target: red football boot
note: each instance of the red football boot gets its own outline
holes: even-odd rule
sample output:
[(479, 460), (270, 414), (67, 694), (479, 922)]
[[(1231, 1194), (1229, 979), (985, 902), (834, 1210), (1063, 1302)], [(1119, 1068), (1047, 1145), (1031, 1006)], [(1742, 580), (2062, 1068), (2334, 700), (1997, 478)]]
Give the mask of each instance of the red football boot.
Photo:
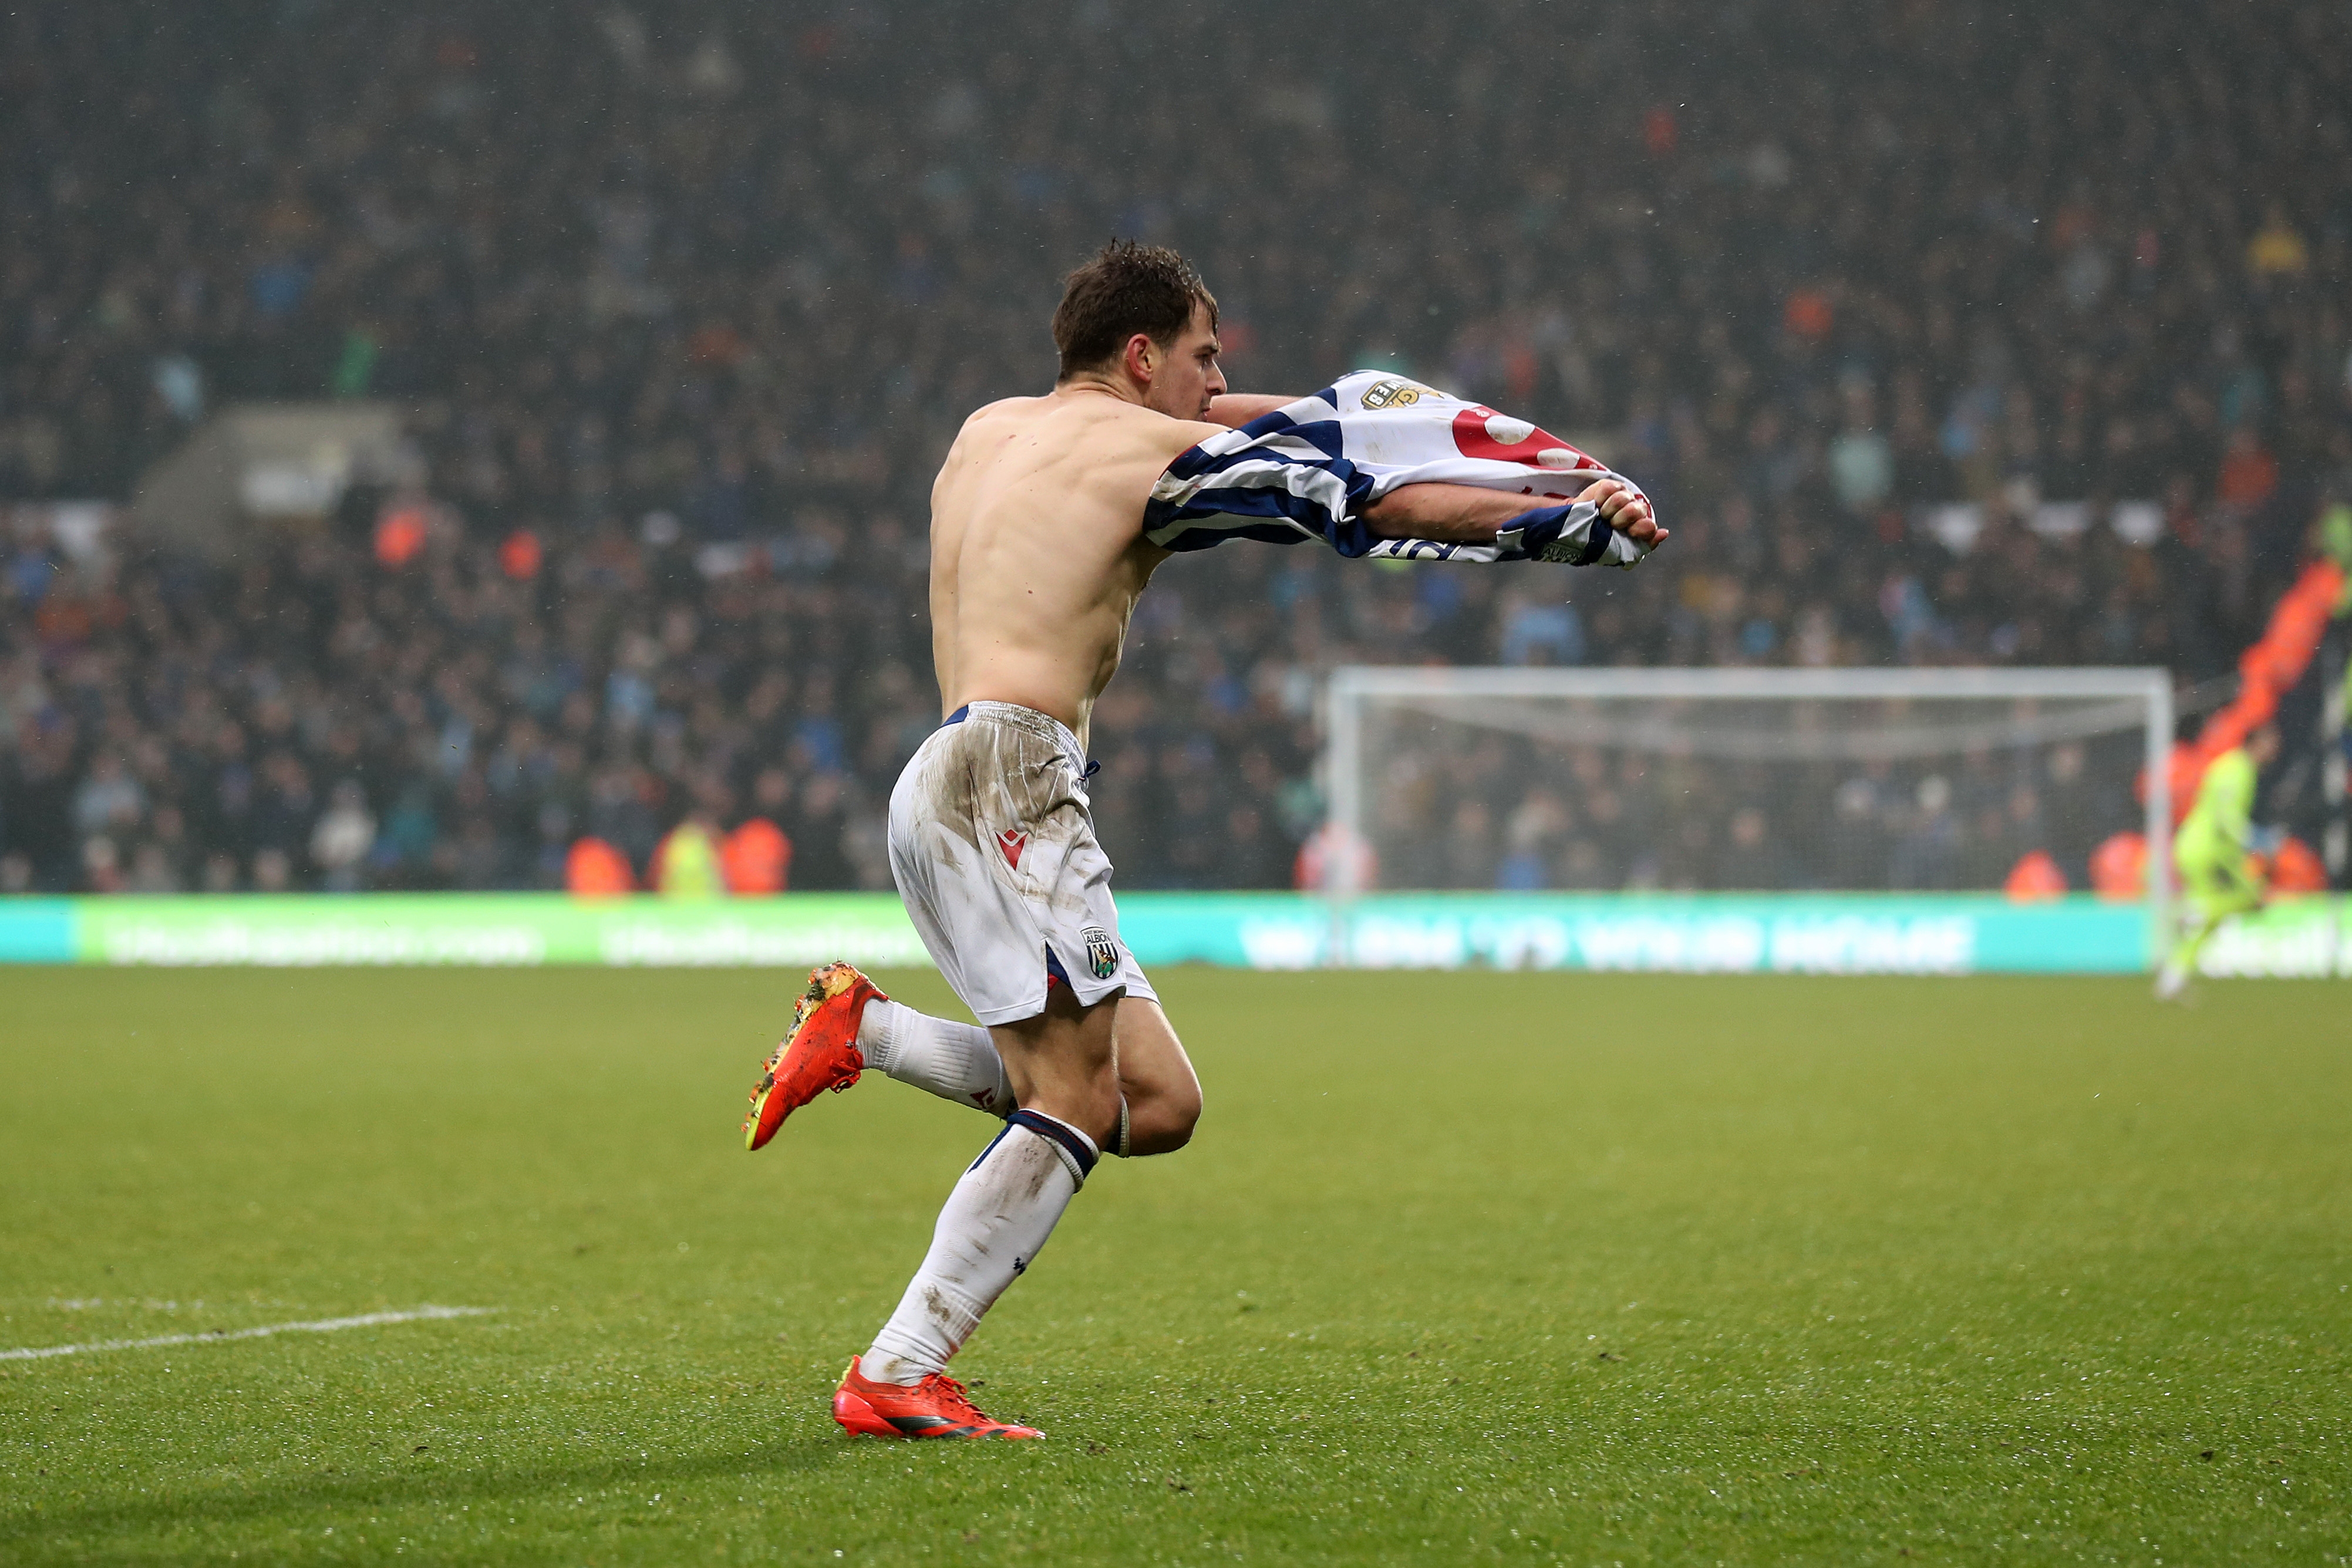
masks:
[(771, 1139), (785, 1117), (825, 1091), (843, 1092), (856, 1082), (866, 1064), (856, 1043), (860, 1018), (868, 1000), (887, 999), (859, 969), (845, 962), (835, 962), (813, 971), (806, 989), (797, 1002), (792, 1028), (765, 1064), (762, 1074), (751, 1097), (751, 1110), (744, 1124), (747, 1150), (757, 1150)]
[(941, 1374), (930, 1374), (912, 1386), (873, 1381), (862, 1375), (859, 1358), (853, 1358), (833, 1399), (835, 1420), (851, 1434), (887, 1437), (1031, 1439), (1045, 1436), (1037, 1429), (992, 1420), (972, 1406), (961, 1384)]

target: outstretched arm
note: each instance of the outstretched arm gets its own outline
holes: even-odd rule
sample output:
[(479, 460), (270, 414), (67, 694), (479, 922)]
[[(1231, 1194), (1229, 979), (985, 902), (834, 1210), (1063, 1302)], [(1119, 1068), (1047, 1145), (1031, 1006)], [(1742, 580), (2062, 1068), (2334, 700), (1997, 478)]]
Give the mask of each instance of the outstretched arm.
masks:
[[(1327, 421), (1297, 422), (1279, 410), (1215, 434), (1176, 456), (1154, 486), (1142, 517), (1146, 540), (1171, 552), (1203, 549), (1236, 538), (1289, 545), (1303, 537), (1321, 539), (1344, 557), (1487, 562), (1528, 561), (1630, 568), (1666, 538), (1639, 490), (1614, 474), (1577, 474), (1587, 486), (1573, 501), (1534, 493), (1535, 481), (1517, 478), (1526, 466), (1471, 464), (1468, 471), (1484, 479), (1491, 470), (1498, 485), (1466, 485), (1435, 477), (1415, 482), (1394, 471), (1387, 480), (1342, 456)], [(1214, 411), (1240, 414), (1244, 404)]]
[[(1361, 509), (1360, 516), (1372, 535), (1384, 538), (1421, 538), (1451, 543), (1491, 543), (1498, 531), (1532, 510), (1530, 497), (1469, 486), (1443, 483), (1414, 483), (1402, 486)], [(1666, 540), (1670, 532), (1657, 525), (1643, 497), (1617, 480), (1602, 479), (1585, 488), (1577, 500), (1595, 502), (1609, 527), (1648, 550)]]

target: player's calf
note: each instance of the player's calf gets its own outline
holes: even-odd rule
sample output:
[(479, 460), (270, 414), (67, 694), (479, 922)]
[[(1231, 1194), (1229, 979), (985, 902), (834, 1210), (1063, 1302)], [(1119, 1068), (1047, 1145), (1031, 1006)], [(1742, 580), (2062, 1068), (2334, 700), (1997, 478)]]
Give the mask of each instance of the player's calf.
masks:
[(1015, 1097), (1003, 1061), (987, 1028), (938, 1018), (878, 996), (865, 1008), (856, 1040), (868, 1066), (946, 1100), (1003, 1118), (1015, 1108)]
[(862, 1364), (872, 1381), (911, 1387), (943, 1371), (993, 1303), (1039, 1254), (1065, 1209), (1097, 1161), (1100, 1149), (1088, 1134), (1047, 1113), (1026, 1109), (1016, 1111), (998, 1136), (962, 1175), (938, 1219), (930, 1248), (896, 1309), (875, 1339)]

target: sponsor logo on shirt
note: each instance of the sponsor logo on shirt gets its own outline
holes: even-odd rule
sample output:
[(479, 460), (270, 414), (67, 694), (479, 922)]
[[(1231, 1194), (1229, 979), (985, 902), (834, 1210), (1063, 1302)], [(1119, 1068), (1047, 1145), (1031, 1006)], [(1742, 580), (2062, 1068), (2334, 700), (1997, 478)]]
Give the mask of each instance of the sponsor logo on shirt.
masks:
[(1021, 856), (1025, 847), (1028, 836), (1024, 831), (1006, 830), (996, 832), (995, 837), (1009, 864), (1017, 869)]
[(1402, 379), (1391, 377), (1380, 380), (1366, 389), (1361, 395), (1360, 403), (1365, 410), (1380, 410), (1394, 406), (1401, 407), (1415, 403), (1423, 396), (1439, 396), (1433, 390)]

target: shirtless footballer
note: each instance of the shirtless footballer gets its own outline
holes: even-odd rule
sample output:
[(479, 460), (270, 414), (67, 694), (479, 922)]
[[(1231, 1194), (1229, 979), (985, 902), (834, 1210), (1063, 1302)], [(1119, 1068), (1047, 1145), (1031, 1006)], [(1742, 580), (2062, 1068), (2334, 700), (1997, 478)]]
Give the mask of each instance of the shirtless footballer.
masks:
[[(866, 1354), (852, 1361), (833, 1401), (835, 1420), (850, 1432), (887, 1437), (1033, 1438), (1040, 1432), (984, 1416), (944, 1369), (982, 1315), (1035, 1255), (1101, 1155), (1170, 1153), (1188, 1142), (1202, 1106), (1197, 1078), (1149, 982), (1119, 939), (1109, 863), (1091, 831), (1086, 757), (1092, 705), (1116, 673), (1131, 612), (1166, 551), (1143, 537), (1147, 504), (1162, 475), (1191, 448), (1292, 400), (1228, 395), (1219, 366), (1216, 304), (1191, 267), (1170, 250), (1116, 243), (1070, 276), (1052, 326), (1062, 365), (1052, 393), (990, 403), (967, 420), (933, 487), (929, 598), (943, 723), (908, 762), (890, 800), (889, 852), (898, 888), (928, 949), (981, 1027), (936, 1019), (891, 1001), (845, 962), (816, 970), (753, 1095), (746, 1143), (755, 1150), (823, 1090), (846, 1090), (867, 1067), (1005, 1120), (1003, 1128), (953, 1188), (919, 1270)], [(1530, 511), (1526, 497), (1465, 486), (1410, 483), (1365, 507), (1360, 517), (1378, 537), (1482, 543)], [(1637, 490), (1603, 479), (1583, 492), (1612, 528), (1647, 548), (1665, 538)]]

